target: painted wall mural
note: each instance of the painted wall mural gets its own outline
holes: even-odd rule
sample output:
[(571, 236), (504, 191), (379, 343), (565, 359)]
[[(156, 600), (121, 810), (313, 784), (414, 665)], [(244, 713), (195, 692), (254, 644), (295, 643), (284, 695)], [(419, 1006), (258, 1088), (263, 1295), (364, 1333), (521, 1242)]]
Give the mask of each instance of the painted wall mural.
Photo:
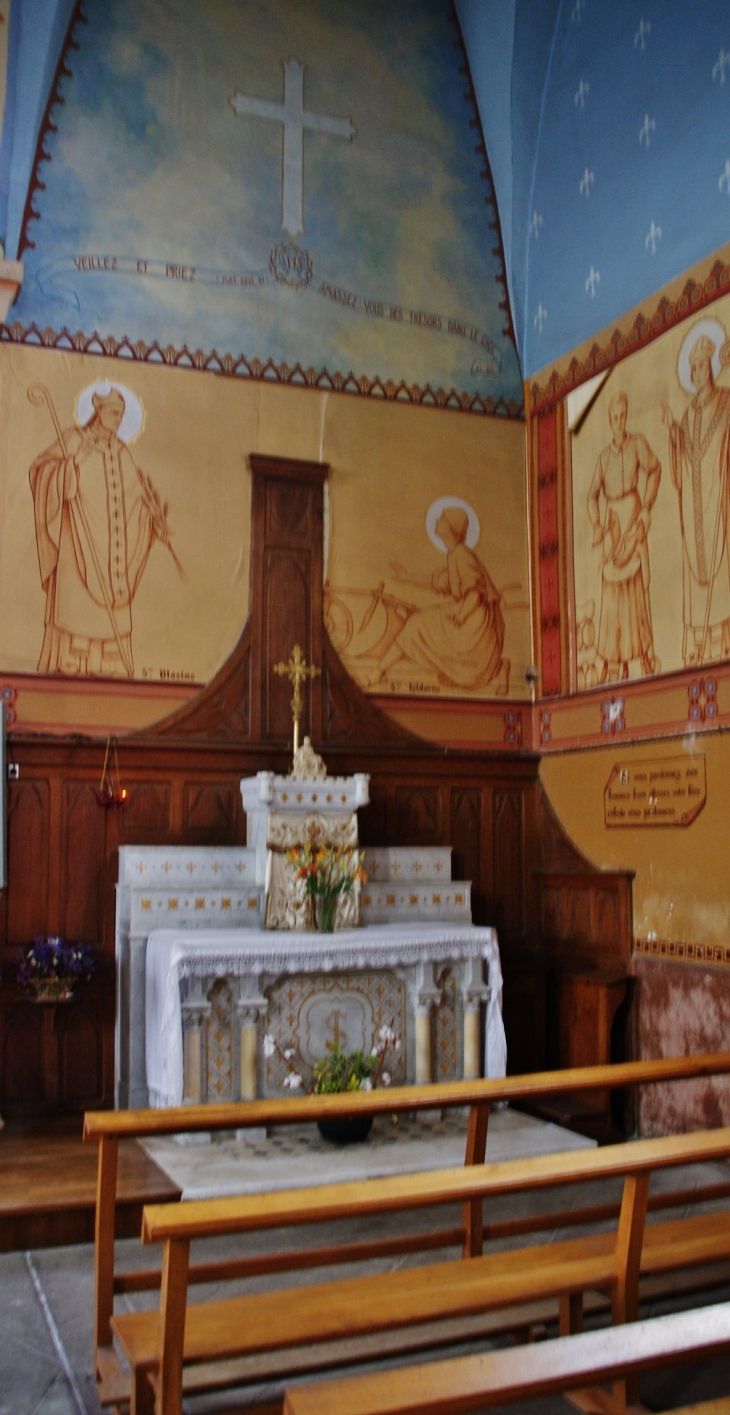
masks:
[(142, 726), (170, 712), (185, 692), (209, 682), (235, 646), (249, 613), (250, 454), (260, 451), (330, 463), (325, 537), (327, 622), (334, 642), (355, 679), (372, 694), (466, 700), (525, 695), (530, 648), (524, 483), (513, 474), (523, 450), (524, 428), (518, 420), (476, 418), (252, 381), (243, 383), (199, 372), (0, 344), (0, 416), (5, 433), (0, 448), (0, 684), (19, 682), (34, 704), (22, 710), (37, 731), (67, 721), (85, 725)]
[[(325, 590), (326, 620), (330, 635), (347, 669), (364, 690), (380, 697), (477, 700), (529, 696), (525, 672), (531, 660), (525, 487), (515, 472), (524, 453), (524, 432), (519, 424), (500, 420), (454, 419), (416, 410), (385, 409), (366, 403), (331, 398), (324, 447), (332, 466), (330, 477), (331, 530)], [(458, 443), (450, 434), (458, 423)]]
[(397, 561), (388, 561), (390, 589), (386, 589), (386, 579), (366, 588), (328, 587), (326, 612), (329, 631), (352, 675), (367, 689), (417, 695), (431, 693), (507, 695), (510, 687), (510, 660), (502, 655), (505, 636), (504, 600), (508, 592), (517, 592), (518, 599), (508, 607), (528, 611), (529, 603), (519, 583), (498, 590), (475, 548), (480, 540), (480, 523), (473, 506), (459, 498), (444, 495), (432, 503), (426, 514), (424, 528), (432, 545), (445, 556), (445, 564), (426, 577)]
[(621, 363), (601, 381), (598, 392), (572, 437), (573, 501), (578, 688), (724, 661), (730, 657), (730, 557), (728, 546), (730, 447), (730, 297), (715, 303), (711, 315), (688, 321)]
[(5, 672), (167, 683), (205, 683), (236, 643), (247, 612), (250, 493), (240, 435), (254, 437), (256, 410), (237, 407), (228, 381), (98, 359), (4, 346), (0, 350), (0, 405), (5, 433), (0, 454), (0, 663)]
[(17, 339), (30, 327), (69, 332), (83, 349), (328, 387), (517, 415), (522, 409), (521, 377), (507, 310), (504, 275), (486, 155), (475, 142), (475, 108), (449, 0), (427, 0), (406, 8), (364, 0), (308, 0), (111, 0), (82, 9), (49, 112), (20, 247), (27, 275), (14, 315)]
[(125, 385), (102, 381), (86, 386), (78, 396), (74, 427), (62, 430), (50, 392), (43, 384), (31, 384), (27, 391), (30, 403), (48, 410), (57, 440), (34, 460), (29, 473), (34, 502), (36, 539), (41, 583), (46, 594), (45, 634), (37, 669), (43, 672), (134, 676), (131, 605), (156, 540), (169, 550), (183, 580), (185, 573), (172, 545), (166, 510), (152, 480), (137, 466), (129, 446), (141, 431), (144, 415), (139, 398)]

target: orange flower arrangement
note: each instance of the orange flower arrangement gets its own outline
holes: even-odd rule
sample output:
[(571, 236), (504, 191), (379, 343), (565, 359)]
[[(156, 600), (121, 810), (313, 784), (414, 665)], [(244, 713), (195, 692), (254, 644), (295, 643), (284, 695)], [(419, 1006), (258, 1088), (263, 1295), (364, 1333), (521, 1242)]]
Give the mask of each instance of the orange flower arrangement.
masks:
[(340, 895), (352, 893), (356, 882), (367, 883), (367, 875), (363, 867), (363, 853), (348, 847), (316, 846), (311, 842), (303, 846), (294, 847), (287, 852), (287, 861), (295, 870), (296, 879), (305, 881), (306, 895), (318, 901), (318, 915), (321, 931), (333, 932)]

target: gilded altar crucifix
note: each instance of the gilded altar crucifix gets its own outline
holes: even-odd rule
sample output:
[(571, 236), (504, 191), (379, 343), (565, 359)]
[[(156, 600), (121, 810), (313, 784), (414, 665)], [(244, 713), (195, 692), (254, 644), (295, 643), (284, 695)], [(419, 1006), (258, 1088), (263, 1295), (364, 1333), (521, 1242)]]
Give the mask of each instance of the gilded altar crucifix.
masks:
[(308, 678), (319, 676), (321, 670), (313, 665), (307, 665), (304, 655), (299, 645), (295, 644), (288, 662), (280, 662), (274, 666), (273, 672), (280, 676), (286, 676), (293, 685), (294, 690), (291, 705), (293, 721), (293, 749), (295, 757), (299, 747), (299, 728), (303, 707), (303, 702), (301, 694), (301, 685)]

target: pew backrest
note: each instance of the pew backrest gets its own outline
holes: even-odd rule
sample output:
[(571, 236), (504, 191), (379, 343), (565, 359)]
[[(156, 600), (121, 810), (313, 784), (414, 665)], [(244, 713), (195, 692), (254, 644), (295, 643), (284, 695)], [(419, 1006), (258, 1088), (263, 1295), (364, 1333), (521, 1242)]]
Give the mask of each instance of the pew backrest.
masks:
[[(484, 1161), (490, 1106), (497, 1102), (532, 1101), (569, 1090), (576, 1092), (730, 1074), (730, 1052), (708, 1054), (479, 1080), (334, 1095), (288, 1097), (236, 1103), (187, 1106), (165, 1110), (104, 1111), (85, 1114), (84, 1140), (98, 1143), (97, 1192), (95, 1231), (95, 1306), (94, 1321), (97, 1370), (101, 1376), (113, 1361), (111, 1323), (115, 1293), (155, 1289), (161, 1282), (160, 1269), (117, 1275), (114, 1244), (119, 1140), (295, 1124), (336, 1116), (393, 1114), (467, 1107), (469, 1114), (464, 1165), (480, 1164)], [(417, 1237), (377, 1240), (369, 1247), (384, 1256), (462, 1243), (465, 1255), (477, 1255), (482, 1249), (481, 1199), (465, 1199), (460, 1229)], [(275, 1266), (264, 1258), (236, 1264), (239, 1277), (288, 1268), (317, 1266), (326, 1261), (345, 1261), (358, 1255), (343, 1244), (334, 1257), (332, 1248), (316, 1253), (281, 1255)], [(209, 1281), (213, 1274), (209, 1265), (201, 1265), (189, 1274), (192, 1281)], [(556, 1226), (572, 1221), (570, 1212), (550, 1216)], [(593, 1216), (613, 1217), (617, 1209), (609, 1203)], [(540, 1226), (525, 1219), (521, 1230), (525, 1232)], [(233, 1275), (231, 1263), (225, 1275)]]
[[(615, 1379), (638, 1375), (690, 1361), (721, 1356), (730, 1350), (730, 1304), (726, 1303), (654, 1318), (619, 1328), (615, 1327), (524, 1346), (303, 1385), (286, 1390), (282, 1415), (445, 1415), (455, 1415), (587, 1387)], [(730, 1409), (730, 1397), (717, 1408)]]
[(730, 1127), (715, 1130), (637, 1141), (592, 1149), (560, 1152), (527, 1158), (401, 1175), (216, 1199), (144, 1206), (142, 1236), (144, 1244), (197, 1239), (399, 1212), (539, 1189), (621, 1178), (689, 1164), (726, 1160), (730, 1154)]
[[(429, 1207), (622, 1178), (623, 1196), (615, 1233), (496, 1255), (498, 1272), (491, 1257), (409, 1270), (411, 1290), (408, 1302), (390, 1273), (310, 1288), (305, 1306), (309, 1325), (301, 1337), (311, 1343), (359, 1333), (365, 1308), (371, 1325), (418, 1320), (415, 1292), (427, 1293), (429, 1320), (444, 1320), (454, 1313), (454, 1303), (475, 1300), (465, 1289), (476, 1279), (480, 1304), (522, 1302), (552, 1296), (561, 1302), (561, 1331), (577, 1330), (583, 1290), (596, 1287), (611, 1293), (614, 1322), (636, 1321), (649, 1180), (652, 1172), (682, 1165), (726, 1160), (730, 1154), (730, 1128), (494, 1163), (229, 1198), (147, 1206), (143, 1215), (142, 1241), (163, 1244), (160, 1312), (114, 1318), (114, 1327), (133, 1370), (136, 1390), (143, 1390), (147, 1371), (158, 1372), (160, 1411), (167, 1415), (179, 1409), (185, 1361), (203, 1363), (239, 1356), (249, 1349), (252, 1317), (244, 1318), (252, 1300), (235, 1298), (187, 1308), (190, 1244), (201, 1240), (297, 1226), (385, 1216)], [(301, 1288), (277, 1292), (259, 1341), (293, 1344), (297, 1312), (302, 1309)], [(671, 1225), (654, 1260), (665, 1269), (687, 1262), (682, 1223)], [(713, 1217), (710, 1255), (730, 1256), (730, 1224)]]

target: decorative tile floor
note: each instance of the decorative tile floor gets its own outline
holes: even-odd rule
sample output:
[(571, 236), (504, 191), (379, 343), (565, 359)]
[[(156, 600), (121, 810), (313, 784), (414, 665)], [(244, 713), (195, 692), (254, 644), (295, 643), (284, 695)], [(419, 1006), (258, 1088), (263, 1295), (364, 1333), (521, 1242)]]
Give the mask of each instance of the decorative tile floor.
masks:
[[(339, 1147), (323, 1139), (314, 1125), (279, 1128), (265, 1138), (206, 1137), (197, 1143), (179, 1143), (173, 1138), (152, 1139), (144, 1145), (149, 1156), (183, 1189), (183, 1198), (201, 1198), (383, 1176), (394, 1172), (408, 1173), (463, 1164), (468, 1117), (451, 1111), (440, 1116), (399, 1117), (396, 1125), (388, 1117), (378, 1117), (366, 1143)], [(562, 1150), (592, 1147), (595, 1141), (506, 1108), (492, 1112), (488, 1132), (487, 1159), (494, 1161)]]
[[(92, 1355), (93, 1250), (90, 1244), (0, 1255), (0, 1415), (101, 1415), (94, 1387)], [(345, 1178), (462, 1163), (467, 1119), (452, 1115), (442, 1120), (401, 1120), (397, 1127), (380, 1118), (368, 1143), (337, 1150), (308, 1127), (278, 1132), (267, 1139), (218, 1141), (190, 1147), (164, 1141), (164, 1165), (188, 1192), (224, 1193)], [(581, 1146), (592, 1142), (514, 1112), (504, 1110), (491, 1117), (488, 1158), (499, 1159)], [(664, 1409), (730, 1392), (730, 1364), (727, 1359), (652, 1376), (641, 1389), (649, 1409)], [(241, 1395), (185, 1400), (182, 1415), (219, 1415), (242, 1407), (246, 1401), (279, 1396), (281, 1387), (269, 1386)], [(558, 1396), (508, 1407), (514, 1415), (575, 1415), (575, 1407)], [(528, 1212), (552, 1201), (549, 1194), (524, 1196), (519, 1206), (506, 1195), (490, 1215), (495, 1219), (517, 1211)], [(149, 1266), (149, 1251), (129, 1239), (118, 1245), (122, 1267)], [(708, 1166), (673, 1176), (685, 1185), (727, 1176), (726, 1167)], [(356, 1225), (333, 1225), (329, 1236), (334, 1243), (366, 1236)], [(128, 1310), (156, 1303), (156, 1294), (143, 1293), (117, 1299)], [(451, 1348), (448, 1355), (507, 1343), (505, 1338), (487, 1343), (483, 1337)], [(230, 1240), (215, 1240), (200, 1257), (232, 1256)], [(258, 1251), (274, 1251), (281, 1237), (274, 1232), (255, 1236)], [(282, 1278), (259, 1278), (245, 1290), (262, 1290), (280, 1283)], [(428, 1225), (428, 1216), (416, 1213), (407, 1216), (409, 1230)], [(304, 1286), (315, 1278), (304, 1270), (285, 1280)], [(418, 1254), (383, 1262), (385, 1270), (407, 1261), (422, 1261)], [(586, 1196), (586, 1201), (609, 1198), (606, 1186)], [(196, 1292), (200, 1300), (216, 1295), (214, 1284)], [(706, 1300), (728, 1299), (730, 1292), (714, 1292)], [(446, 1224), (458, 1221), (455, 1209), (443, 1215)], [(307, 1244), (307, 1232), (300, 1232), (295, 1241)], [(149, 1149), (158, 1160), (157, 1143)], [(646, 1315), (660, 1311), (656, 1304)]]

